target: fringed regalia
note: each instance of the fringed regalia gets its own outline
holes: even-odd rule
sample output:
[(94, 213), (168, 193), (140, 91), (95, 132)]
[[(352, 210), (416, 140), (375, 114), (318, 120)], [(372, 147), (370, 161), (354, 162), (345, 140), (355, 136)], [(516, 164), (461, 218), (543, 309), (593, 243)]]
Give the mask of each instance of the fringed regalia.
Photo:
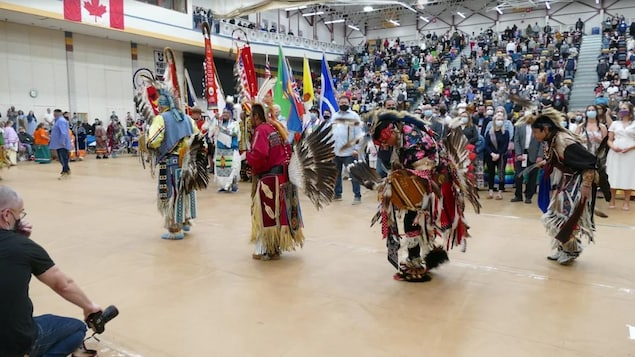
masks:
[[(178, 107), (180, 102), (176, 96), (178, 89), (172, 87), (176, 83), (173, 52), (167, 47), (165, 51), (170, 67), (166, 72), (166, 80), (162, 83), (155, 81), (150, 72), (141, 74), (140, 79), (134, 81), (136, 86), (135, 101), (138, 113), (143, 115), (150, 127), (144, 132), (145, 136), (139, 140), (143, 147), (140, 151), (141, 162), (150, 164), (151, 172), (155, 174), (155, 166), (158, 167), (158, 196), (157, 207), (164, 219), (164, 226), (169, 232), (160, 236), (165, 239), (182, 239), (192, 226), (190, 220), (197, 217), (196, 201), (196, 191), (207, 187), (209, 180), (207, 169), (207, 154), (205, 138), (200, 134), (195, 122)], [(164, 109), (159, 114), (159, 108)]]
[[(539, 187), (538, 204), (544, 214), (541, 219), (552, 241), (552, 245), (556, 252), (547, 258), (564, 265), (572, 263), (583, 251), (582, 241), (593, 242), (595, 228), (593, 220), (597, 189), (601, 188), (606, 200), (610, 200), (611, 194), (606, 171), (606, 155), (608, 148), (606, 139), (601, 143), (596, 156), (589, 152), (582, 144), (580, 138), (561, 126), (560, 122), (565, 117), (562, 113), (552, 108), (545, 108), (536, 116), (529, 110), (515, 125), (530, 124), (534, 130), (538, 129), (541, 133), (545, 133), (544, 155), (545, 171)], [(551, 192), (551, 184), (550, 177), (554, 173), (561, 177), (555, 191)], [(517, 102), (531, 108), (531, 103), (526, 103), (523, 99), (511, 98)], [(582, 193), (583, 189), (588, 189), (589, 199), (585, 198)], [(517, 175), (533, 169), (535, 164)]]
[[(375, 144), (393, 146), (391, 162), (392, 169), (386, 179), (381, 179), (364, 163), (356, 162), (349, 167), (351, 174), (368, 188), (378, 190), (380, 207), (371, 224), (381, 221), (383, 237), (386, 241), (389, 262), (398, 270), (394, 277), (397, 281), (423, 282), (431, 279), (427, 272), (448, 260), (447, 252), (456, 245), (465, 249), (469, 226), (464, 215), (466, 197), (473, 205), (477, 213), (480, 209), (474, 176), (467, 171), (470, 164), (467, 142), (460, 128), (454, 129), (443, 142), (435, 142), (432, 132), (421, 120), (404, 112), (387, 111), (375, 114), (372, 131)], [(399, 230), (397, 218), (403, 216), (403, 234)]]
[(252, 193), (252, 225), (251, 242), (255, 244), (254, 258), (264, 260), (277, 259), (282, 251), (291, 251), (303, 246), (304, 240), (302, 217), (298, 193), (302, 189), (318, 210), (333, 199), (335, 182), (337, 171), (333, 160), (334, 156), (331, 128), (322, 125), (313, 133), (303, 135), (292, 147), (287, 143), (284, 126), (274, 120), (270, 120), (255, 127), (250, 150), (245, 155), (252, 169), (254, 186)]
[[(217, 129), (214, 157), (215, 169), (214, 167), (215, 179), (220, 190), (226, 191), (235, 190), (237, 187), (237, 181), (239, 177), (241, 168), (241, 157), (238, 144), (240, 133), (240, 127), (238, 122), (231, 118), (220, 120)], [(225, 138), (225, 141), (220, 138)]]
[[(579, 256), (583, 249), (582, 243), (586, 240), (589, 244), (594, 241), (594, 230), (593, 215), (599, 178), (597, 157), (587, 151), (578, 138), (574, 137), (569, 131), (563, 130), (557, 132), (545, 145), (545, 158), (547, 165), (540, 188), (539, 203), (543, 209), (544, 213), (541, 219), (546, 228), (548, 234), (552, 239), (552, 247), (558, 251), (549, 258), (564, 264), (569, 263)], [(550, 186), (549, 179), (550, 175), (554, 169), (561, 171), (561, 178), (558, 186), (548, 200), (548, 194)], [(582, 199), (581, 192), (583, 185), (591, 185), (591, 200)]]
[(253, 177), (256, 181), (252, 204), (252, 227), (251, 242), (255, 244), (255, 256), (275, 258), (283, 251), (291, 251), (303, 246), (304, 238), (302, 231), (302, 220), (297, 190), (289, 180), (288, 168), (291, 157), (291, 146), (286, 143), (273, 125), (269, 123), (263, 123), (255, 128), (254, 137), (251, 150), (246, 154), (247, 160), (252, 168)]

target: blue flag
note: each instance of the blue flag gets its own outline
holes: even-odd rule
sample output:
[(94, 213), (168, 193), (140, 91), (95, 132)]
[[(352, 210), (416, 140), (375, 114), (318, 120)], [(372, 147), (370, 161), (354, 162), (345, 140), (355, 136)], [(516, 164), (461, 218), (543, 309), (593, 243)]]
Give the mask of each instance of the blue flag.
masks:
[(338, 102), (337, 102), (332, 78), (330, 72), (329, 68), (324, 55), (323, 56), (321, 66), (321, 77), (320, 110), (320, 116), (323, 117), (324, 111), (329, 110), (333, 114), (339, 110)]

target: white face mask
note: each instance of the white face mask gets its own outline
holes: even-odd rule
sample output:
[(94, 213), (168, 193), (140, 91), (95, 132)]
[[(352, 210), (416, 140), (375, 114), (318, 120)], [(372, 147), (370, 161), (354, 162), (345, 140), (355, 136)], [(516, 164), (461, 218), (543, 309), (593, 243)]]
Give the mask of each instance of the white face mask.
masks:
[(489, 116), (493, 115), (493, 110), (488, 110), (487, 109), (486, 114)]
[(495, 125), (498, 127), (502, 127), (504, 123), (504, 120), (500, 119), (496, 119), (498, 120), (495, 120)]
[(468, 123), (468, 118), (466, 117), (461, 117), (460, 122), (460, 123), (464, 125)]

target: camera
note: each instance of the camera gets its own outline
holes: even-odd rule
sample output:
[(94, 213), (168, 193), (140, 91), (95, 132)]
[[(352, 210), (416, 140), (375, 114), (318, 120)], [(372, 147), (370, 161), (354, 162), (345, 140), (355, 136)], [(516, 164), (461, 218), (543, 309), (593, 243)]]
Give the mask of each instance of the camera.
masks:
[(93, 313), (88, 316), (86, 320), (86, 324), (97, 334), (102, 334), (105, 330), (105, 324), (117, 316), (118, 316), (119, 312), (117, 308), (112, 304), (102, 311)]

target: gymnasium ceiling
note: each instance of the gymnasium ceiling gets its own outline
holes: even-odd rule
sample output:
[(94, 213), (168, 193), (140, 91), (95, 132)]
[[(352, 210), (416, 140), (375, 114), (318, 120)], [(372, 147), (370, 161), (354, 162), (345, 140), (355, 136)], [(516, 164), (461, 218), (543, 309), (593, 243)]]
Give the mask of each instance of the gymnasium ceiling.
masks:
[(552, 4), (573, 2), (575, 0), (396, 0), (392, 1), (382, 0), (329, 0), (325, 1), (273, 0), (266, 1), (258, 0), (216, 0), (211, 8), (217, 17), (226, 18), (232, 18), (269, 10), (282, 9), (290, 9), (286, 11), (292, 16), (296, 11), (305, 16), (314, 13), (320, 14), (314, 16), (323, 21), (329, 21), (344, 19), (349, 23), (360, 25), (365, 23), (374, 27), (379, 23), (390, 25), (389, 20), (398, 20), (402, 14), (415, 14), (423, 21), (439, 16), (444, 13), (451, 12), (455, 14), (459, 12), (468, 16), (474, 13), (488, 14), (495, 18), (498, 9), (504, 11), (515, 9), (527, 9), (544, 8)]

